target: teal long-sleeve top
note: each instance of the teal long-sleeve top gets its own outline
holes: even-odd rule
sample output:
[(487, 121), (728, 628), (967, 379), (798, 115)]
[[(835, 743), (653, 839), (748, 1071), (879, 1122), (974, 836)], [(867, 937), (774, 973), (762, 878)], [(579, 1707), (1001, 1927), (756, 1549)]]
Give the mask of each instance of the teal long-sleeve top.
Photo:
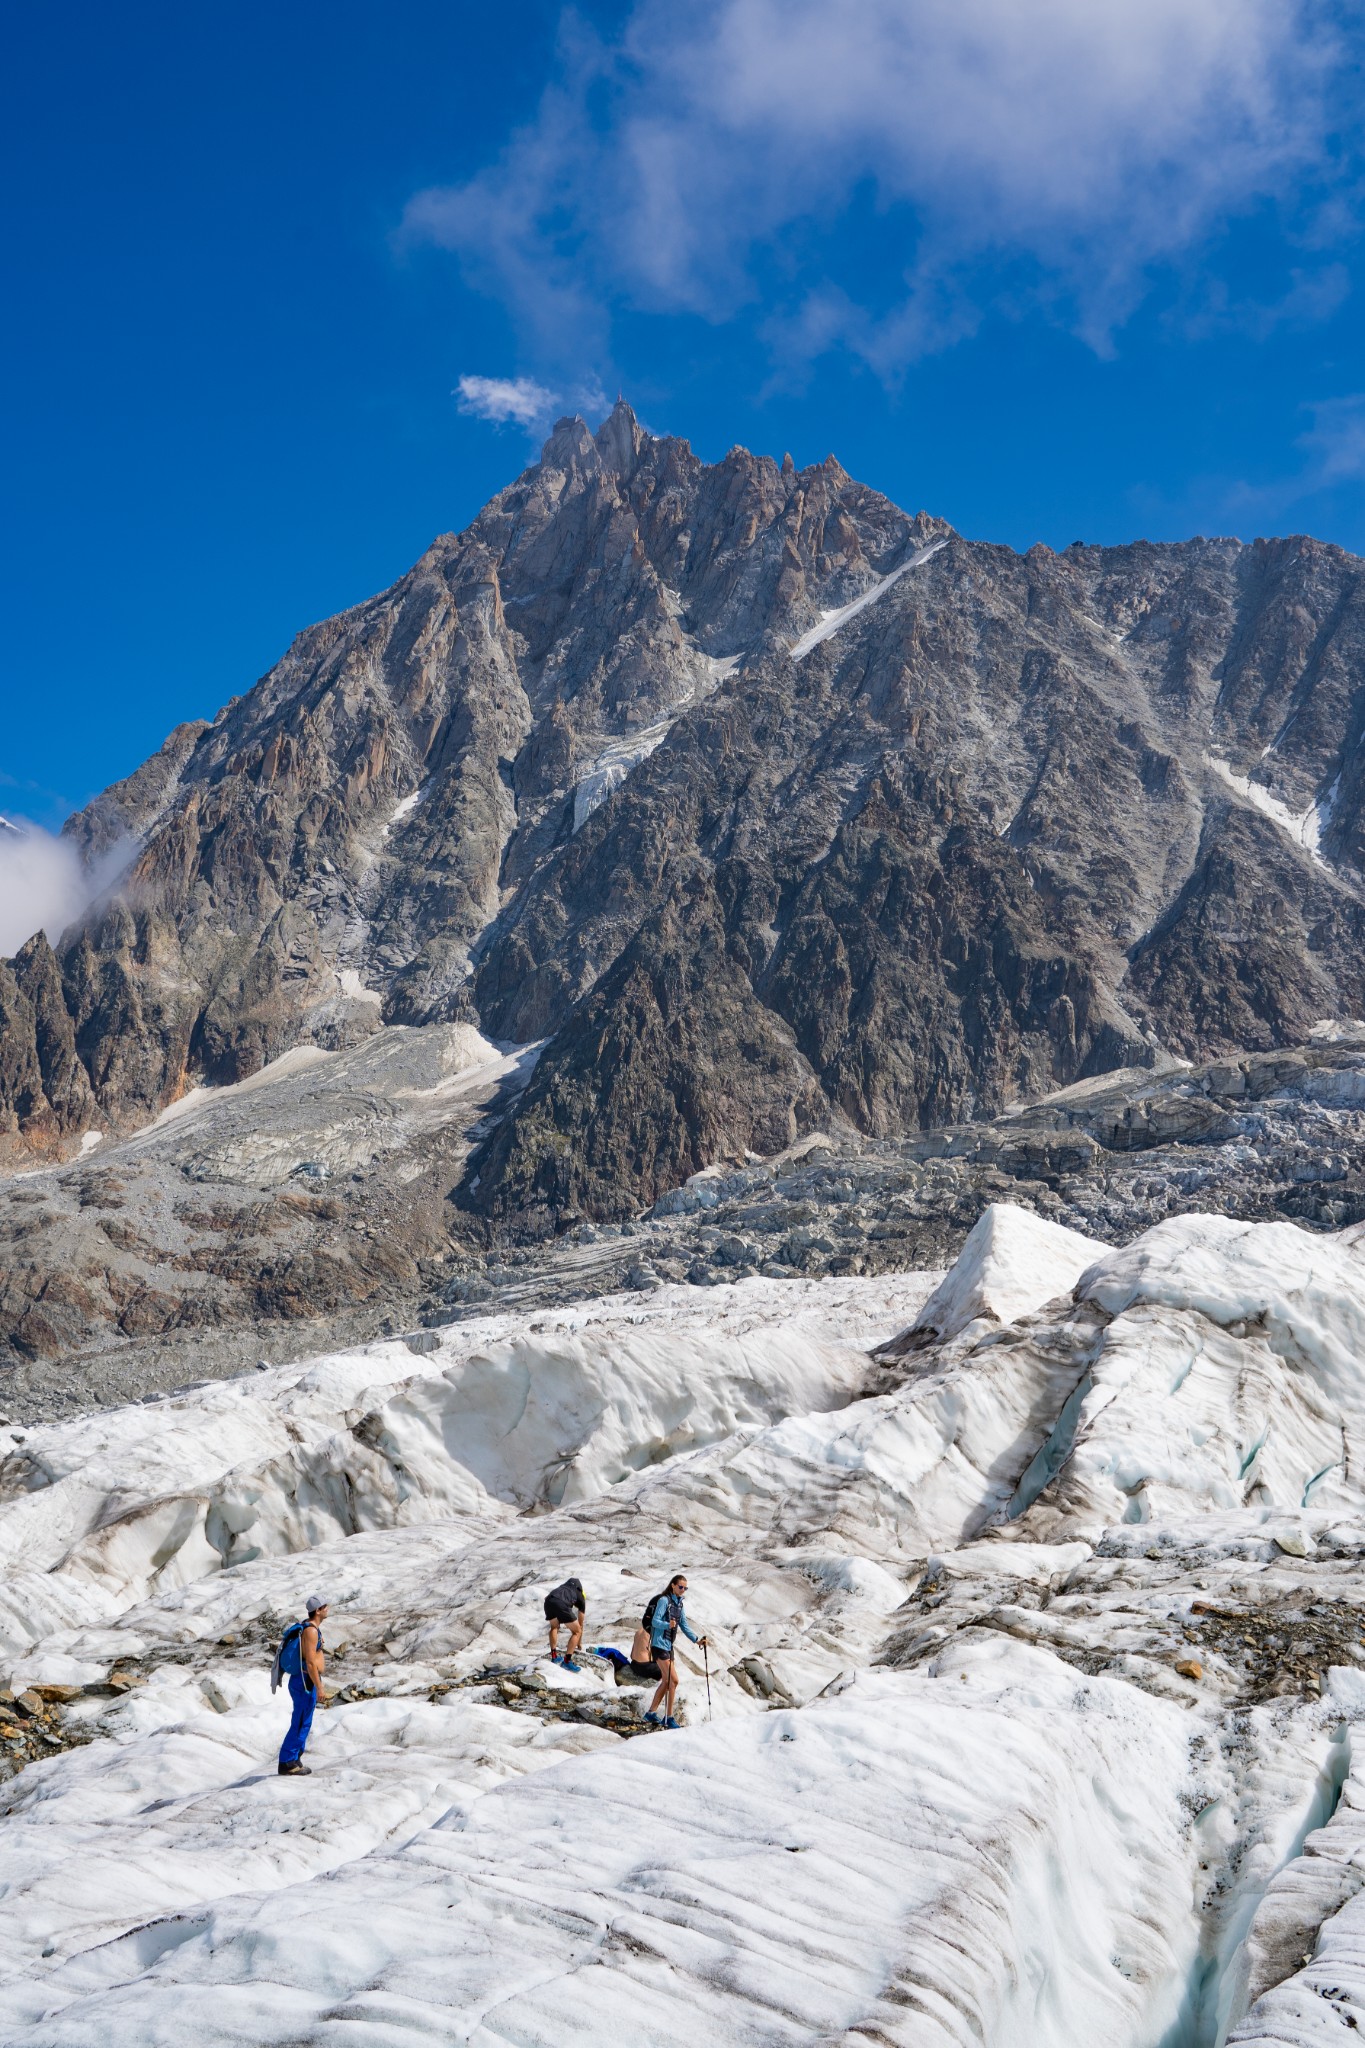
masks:
[(682, 1600), (671, 1593), (660, 1600), (653, 1612), (651, 1630), (651, 1649), (671, 1656), (674, 1639), (679, 1628), (693, 1642), (700, 1640), (688, 1622)]

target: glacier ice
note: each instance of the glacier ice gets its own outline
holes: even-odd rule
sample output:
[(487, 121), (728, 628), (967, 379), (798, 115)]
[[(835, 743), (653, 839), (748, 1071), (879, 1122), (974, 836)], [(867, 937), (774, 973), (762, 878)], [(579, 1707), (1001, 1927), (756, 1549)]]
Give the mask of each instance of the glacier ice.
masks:
[[(1365, 2000), (1361, 1746), (1365, 1699), (1363, 1237), (1188, 1216), (1115, 1251), (999, 1205), (981, 1218), (951, 1275), (686, 1288), (454, 1325), (422, 1359), (397, 1340), (23, 1433), (0, 1465), (0, 1631), (10, 1683), (91, 1687), (65, 1709), (73, 1745), (3, 1784), (0, 2039), (18, 2044), (296, 2042), (691, 2040), (1189, 2048), (1336, 2040)], [(684, 1732), (643, 1738), (601, 1660), (572, 1675), (543, 1659), (542, 1591), (573, 1570), (587, 1589), (590, 1641), (626, 1643), (645, 1599), (681, 1567), (709, 1650), (682, 1646)], [(314, 1587), (329, 1594), (338, 1702), (318, 1718), (307, 1781), (273, 1775), (282, 1718), (265, 1676), (272, 1633)], [(98, 1689), (115, 1665), (146, 1681), (114, 1697)]]
[(969, 1234), (957, 1261), (924, 1305), (911, 1333), (912, 1339), (927, 1335), (945, 1340), (988, 1323), (1000, 1325), (1016, 1322), (1055, 1298), (1070, 1294), (1078, 1278), (1106, 1249), (1098, 1242), (1011, 1204), (989, 1204)]

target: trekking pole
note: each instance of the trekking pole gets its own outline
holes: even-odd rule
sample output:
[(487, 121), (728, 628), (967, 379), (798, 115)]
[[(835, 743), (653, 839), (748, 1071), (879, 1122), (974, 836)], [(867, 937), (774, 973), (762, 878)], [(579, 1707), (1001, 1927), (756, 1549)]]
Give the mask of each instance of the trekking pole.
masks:
[(707, 1698), (708, 1704), (708, 1722), (711, 1718), (711, 1694), (709, 1680), (709, 1653), (707, 1645), (703, 1643), (703, 1648)]

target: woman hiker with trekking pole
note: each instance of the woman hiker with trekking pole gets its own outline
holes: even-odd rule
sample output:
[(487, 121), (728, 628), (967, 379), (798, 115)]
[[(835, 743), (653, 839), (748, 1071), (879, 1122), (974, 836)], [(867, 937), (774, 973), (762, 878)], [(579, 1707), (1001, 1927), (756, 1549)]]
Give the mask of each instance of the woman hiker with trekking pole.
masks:
[[(675, 1658), (675, 1640), (679, 1629), (693, 1642), (705, 1648), (709, 1638), (695, 1634), (688, 1623), (683, 1603), (687, 1588), (686, 1576), (680, 1573), (674, 1576), (665, 1592), (655, 1597), (646, 1611), (646, 1624), (649, 1628), (651, 1656), (661, 1672), (660, 1682), (644, 1719), (652, 1725), (673, 1728), (680, 1726), (674, 1715), (677, 1681)], [(662, 1718), (658, 1711), (661, 1704), (666, 1708)]]

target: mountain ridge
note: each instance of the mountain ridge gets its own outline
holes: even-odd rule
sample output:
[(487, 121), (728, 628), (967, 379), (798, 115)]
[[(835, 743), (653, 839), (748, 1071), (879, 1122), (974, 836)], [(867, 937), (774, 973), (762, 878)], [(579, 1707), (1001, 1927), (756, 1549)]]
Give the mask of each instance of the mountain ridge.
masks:
[(1365, 634), (1359, 562), (1309, 538), (1012, 550), (965, 539), (855, 483), (833, 457), (802, 471), (738, 449), (707, 466), (683, 442), (646, 435), (622, 400), (598, 430), (562, 419), (533, 463), (461, 533), (439, 536), (394, 587), (300, 633), (280, 663), (211, 721), (189, 722), (64, 828), (90, 865), (126, 839), (138, 849), (116, 886), (54, 949), (38, 934), (0, 972), (0, 1137), (12, 1162), (64, 1155), (90, 1130), (132, 1131), (196, 1083), (238, 1082), (298, 1043), (340, 1051), (393, 1024), (471, 1023), (499, 1044), (545, 1042), (534, 1077), (471, 1164), (458, 1201), (498, 1230), (540, 1236), (576, 1218), (630, 1215), (700, 1167), (834, 1127), (880, 1137), (987, 1113), (1110, 1068), (1295, 1042), (1318, 1017), (1365, 1012), (1365, 874), (1360, 833)]

